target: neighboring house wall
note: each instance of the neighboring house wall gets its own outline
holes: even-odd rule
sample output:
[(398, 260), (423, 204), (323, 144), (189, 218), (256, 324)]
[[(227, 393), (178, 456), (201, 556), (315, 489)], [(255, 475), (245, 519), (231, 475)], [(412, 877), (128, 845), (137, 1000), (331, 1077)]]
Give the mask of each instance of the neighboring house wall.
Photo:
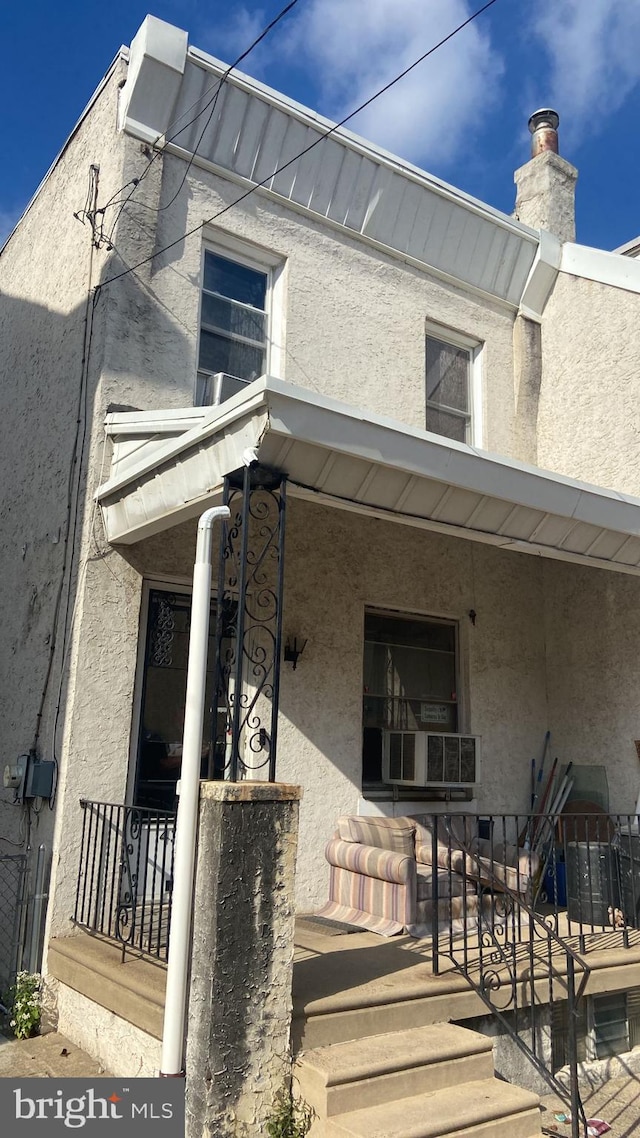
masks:
[(640, 495), (640, 423), (638, 399), (640, 368), (640, 294), (561, 272), (546, 308), (542, 328), (542, 376), (538, 421), (538, 464), (576, 478), (635, 495)]

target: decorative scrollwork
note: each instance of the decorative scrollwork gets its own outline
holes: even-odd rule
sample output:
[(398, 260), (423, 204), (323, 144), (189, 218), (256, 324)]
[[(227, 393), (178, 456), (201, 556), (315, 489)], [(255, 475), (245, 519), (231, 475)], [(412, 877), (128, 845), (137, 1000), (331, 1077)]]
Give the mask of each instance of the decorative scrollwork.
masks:
[(277, 702), (280, 664), (282, 569), (285, 493), (285, 480), (269, 471), (264, 484), (260, 482), (260, 472), (246, 470), (241, 489), (225, 486), (225, 499), (231, 511), (232, 522), (226, 527), (219, 567), (217, 636), (216, 643), (217, 734), (215, 743), (216, 769), (226, 777), (236, 779), (266, 771), (269, 778), (275, 777), (275, 745), (277, 733)]
[(148, 663), (156, 667), (170, 667), (173, 661), (172, 656), (172, 651), (175, 629), (175, 597), (171, 594), (158, 593), (155, 597), (151, 615), (152, 625), (150, 631), (149, 644)]

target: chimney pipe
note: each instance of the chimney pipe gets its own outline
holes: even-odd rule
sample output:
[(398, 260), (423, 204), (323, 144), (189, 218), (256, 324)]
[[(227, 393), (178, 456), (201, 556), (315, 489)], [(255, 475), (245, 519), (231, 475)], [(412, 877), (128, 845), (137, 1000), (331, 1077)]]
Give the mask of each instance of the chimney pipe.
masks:
[(531, 146), (531, 159), (515, 171), (514, 178), (517, 188), (515, 217), (533, 228), (546, 230), (565, 242), (575, 242), (575, 186), (578, 170), (558, 154), (558, 134), (559, 116), (557, 112), (547, 107), (534, 112), (529, 119), (528, 126), (532, 137)]
[(534, 158), (544, 152), (559, 153), (558, 140), (558, 134), (559, 116), (557, 112), (548, 108), (542, 108), (533, 113), (529, 119), (528, 126), (532, 136), (531, 147), (531, 157)]

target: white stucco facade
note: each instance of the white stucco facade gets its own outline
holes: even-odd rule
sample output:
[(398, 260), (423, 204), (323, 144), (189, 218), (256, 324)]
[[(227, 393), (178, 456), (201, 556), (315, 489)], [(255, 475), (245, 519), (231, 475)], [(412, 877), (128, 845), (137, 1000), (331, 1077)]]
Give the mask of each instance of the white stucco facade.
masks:
[[(321, 211), (322, 165), (307, 173), (311, 183), (306, 206), (294, 184), (274, 183), (234, 205), (250, 175), (225, 166), (216, 147), (190, 165), (173, 144), (148, 164), (156, 127), (137, 118), (145, 104), (119, 92), (129, 64), (120, 58), (0, 256), (1, 403), (7, 441), (1, 459), (5, 646), (1, 660), (3, 740), (7, 757), (29, 750), (45, 692), (38, 752), (48, 758), (60, 763), (55, 810), (38, 814), (38, 837), (53, 849), (48, 934), (70, 934), (81, 833), (80, 798), (129, 802), (139, 720), (141, 626), (148, 583), (189, 586), (196, 526), (188, 521), (126, 546), (108, 544), (93, 493), (109, 479), (113, 444), (104, 427), (106, 413), (192, 408), (196, 377), (203, 247), (266, 257), (278, 276), (268, 368), (280, 380), (422, 432), (425, 426), (425, 327), (465, 336), (478, 346), (476, 384), (482, 424), (475, 447), (630, 495), (639, 495), (636, 377), (640, 370), (640, 263), (610, 282), (563, 271), (558, 242), (467, 198), (343, 133), (331, 139), (345, 163), (372, 163), (369, 206), (356, 223), (353, 202), (340, 221), (330, 202)], [(287, 526), (283, 629), (308, 639), (300, 665), (282, 668), (277, 777), (303, 786), (297, 882), (301, 910), (323, 902), (327, 883), (322, 849), (340, 812), (395, 809), (392, 798), (362, 801), (363, 614), (370, 608), (453, 620), (458, 626), (461, 728), (483, 739), (482, 780), (473, 803), (480, 812), (526, 810), (530, 763), (549, 728), (560, 760), (606, 765), (612, 810), (633, 811), (637, 796), (637, 760), (632, 741), (640, 736), (639, 577), (492, 547), (479, 541), (312, 502), (291, 500)], [(105, 213), (112, 249), (72, 218), (85, 199), (90, 163), (100, 166), (99, 206), (149, 168), (125, 209)], [(236, 90), (300, 129), (320, 129), (313, 115), (239, 77)], [(5, 791), (0, 810), (1, 837), (20, 843), (26, 816)], [(479, 273), (496, 242), (511, 267), (508, 280)], [(396, 220), (391, 224), (388, 187), (401, 178)], [(47, 687), (48, 646), (57, 626), (56, 650)], [(145, 68), (139, 68), (134, 94), (144, 95)], [(92, 325), (90, 353), (86, 353), (85, 312)], [(388, 212), (372, 227), (379, 200)], [(502, 497), (513, 502), (507, 470)], [(177, 97), (187, 99), (174, 66)]]

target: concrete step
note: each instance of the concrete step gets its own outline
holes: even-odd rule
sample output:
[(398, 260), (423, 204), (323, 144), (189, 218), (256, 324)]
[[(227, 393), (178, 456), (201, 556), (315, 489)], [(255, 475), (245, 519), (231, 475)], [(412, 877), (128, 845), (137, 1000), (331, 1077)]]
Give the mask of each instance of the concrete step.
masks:
[(299, 1093), (314, 1109), (319, 1117), (324, 1118), (463, 1084), (493, 1078), (493, 1056), (491, 1039), (447, 1022), (337, 1044), (304, 1052), (296, 1063), (295, 1076)]
[(448, 1088), (334, 1116), (325, 1120), (317, 1118), (309, 1133), (309, 1138), (450, 1138), (540, 1138), (541, 1130), (538, 1097), (511, 1085), (492, 1078), (466, 1083), (455, 1090)]

